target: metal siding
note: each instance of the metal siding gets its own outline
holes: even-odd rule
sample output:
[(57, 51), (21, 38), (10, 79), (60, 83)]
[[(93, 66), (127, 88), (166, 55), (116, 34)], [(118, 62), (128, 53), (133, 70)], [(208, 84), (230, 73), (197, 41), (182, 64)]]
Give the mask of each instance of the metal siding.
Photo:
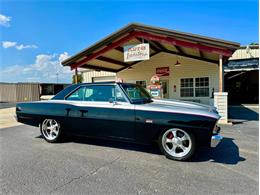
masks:
[(32, 84), (22, 83), (18, 83), (17, 86), (17, 91), (16, 89), (17, 94), (16, 97), (18, 102), (29, 101), (36, 101), (40, 100), (40, 91), (39, 84)]
[(90, 83), (91, 83), (93, 79), (92, 78), (102, 77), (109, 76), (116, 76), (116, 74), (114, 73), (103, 71), (89, 71), (87, 72), (83, 72), (83, 82)]
[(16, 102), (16, 84), (1, 83), (0, 86), (0, 102)]
[(259, 49), (257, 48), (250, 48), (248, 52), (247, 50), (243, 48), (241, 49), (236, 50), (232, 56), (232, 57), (229, 58), (229, 60), (241, 59), (250, 58), (258, 58), (259, 56)]

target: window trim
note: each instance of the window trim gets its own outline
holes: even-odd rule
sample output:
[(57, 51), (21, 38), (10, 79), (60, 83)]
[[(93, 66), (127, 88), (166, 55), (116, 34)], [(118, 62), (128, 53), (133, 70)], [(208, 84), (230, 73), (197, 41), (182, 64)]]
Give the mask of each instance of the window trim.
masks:
[[(183, 77), (185, 78), (180, 78), (180, 97), (183, 98), (193, 98), (194, 96), (194, 77)], [(181, 80), (184, 79), (192, 79), (192, 87), (183, 87), (187, 89), (192, 89), (193, 93), (193, 95), (191, 96), (181, 96), (181, 91), (182, 87), (181, 86)]]
[[(140, 85), (136, 83), (137, 82), (144, 81), (146, 86), (146, 87), (143, 88), (147, 88), (148, 85), (147, 80), (143, 80), (139, 79), (141, 80), (136, 80), (135, 83), (135, 84)], [(141, 86), (143, 87), (142, 84)]]
[[(180, 98), (206, 98), (210, 97), (210, 76), (199, 76), (197, 77), (186, 77), (180, 78), (180, 91), (179, 89), (180, 95), (179, 93)], [(200, 88), (201, 87), (196, 87), (196, 79), (198, 79), (199, 78), (208, 78), (208, 83), (209, 95), (207, 96), (196, 96), (196, 89)], [(193, 81), (193, 88), (192, 86), (193, 92), (193, 96), (181, 96), (181, 79), (192, 79)]]
[[(79, 86), (77, 87), (65, 96), (64, 95), (64, 100), (69, 101), (74, 101), (72, 100), (67, 100), (68, 97), (81, 88), (86, 87), (84, 86)], [(74, 100), (77, 101), (83, 101), (81, 100)]]
[[(194, 97), (201, 98), (206, 97), (210, 97), (210, 79), (208, 75), (208, 77), (206, 76), (202, 77), (195, 77), (194, 80), (195, 80), (194, 85), (194, 93), (195, 91), (194, 95), (195, 95)], [(201, 78), (208, 78), (208, 85), (206, 88), (205, 86), (203, 87), (196, 87), (196, 79), (200, 79)], [(202, 89), (203, 88), (203, 89), (208, 88), (208, 96), (196, 96), (196, 90), (197, 89)]]
[[(121, 93), (122, 93), (124, 98), (127, 101), (123, 102), (119, 102), (122, 103), (131, 103), (131, 102), (127, 96), (124, 92), (120, 85), (119, 85), (115, 83), (106, 84), (98, 83), (92, 83), (90, 84), (83, 84), (78, 86), (73, 90), (70, 92), (65, 96), (64, 95), (64, 100), (66, 101), (70, 101), (72, 100), (67, 100), (68, 97), (76, 91), (83, 87), (96, 86), (114, 86), (115, 88), (117, 87)], [(84, 101), (84, 99), (82, 100), (77, 100), (75, 101), (82, 102), (90, 102), (90, 101)], [(99, 102), (101, 101), (97, 101), (95, 102)], [(94, 101), (91, 101), (91, 103), (92, 102)]]

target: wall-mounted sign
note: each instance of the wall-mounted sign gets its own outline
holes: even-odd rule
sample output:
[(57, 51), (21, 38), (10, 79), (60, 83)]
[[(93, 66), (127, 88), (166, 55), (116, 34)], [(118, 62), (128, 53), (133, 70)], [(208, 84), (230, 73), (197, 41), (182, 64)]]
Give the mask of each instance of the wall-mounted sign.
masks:
[(158, 67), (160, 68), (156, 68), (156, 75), (161, 76), (169, 76), (170, 72), (170, 71), (169, 67)]
[(132, 45), (124, 46), (124, 60), (125, 62), (136, 61), (145, 60), (149, 60), (149, 44), (145, 43), (141, 43), (143, 44)]

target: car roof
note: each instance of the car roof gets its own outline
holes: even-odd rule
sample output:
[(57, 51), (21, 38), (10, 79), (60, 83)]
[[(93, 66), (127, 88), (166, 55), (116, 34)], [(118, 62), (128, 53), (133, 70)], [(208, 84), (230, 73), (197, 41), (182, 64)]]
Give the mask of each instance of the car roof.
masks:
[(95, 85), (110, 84), (123, 84), (136, 85), (135, 83), (120, 82), (112, 81), (108, 81), (110, 82), (103, 82), (89, 83), (84, 83), (74, 84), (78, 86), (91, 85)]

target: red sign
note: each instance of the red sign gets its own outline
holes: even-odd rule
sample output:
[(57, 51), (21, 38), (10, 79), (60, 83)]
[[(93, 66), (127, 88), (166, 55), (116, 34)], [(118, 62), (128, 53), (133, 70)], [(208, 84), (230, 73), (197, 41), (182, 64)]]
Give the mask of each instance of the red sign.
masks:
[(161, 76), (169, 76), (170, 72), (169, 67), (158, 67), (160, 68), (156, 68), (156, 75)]

